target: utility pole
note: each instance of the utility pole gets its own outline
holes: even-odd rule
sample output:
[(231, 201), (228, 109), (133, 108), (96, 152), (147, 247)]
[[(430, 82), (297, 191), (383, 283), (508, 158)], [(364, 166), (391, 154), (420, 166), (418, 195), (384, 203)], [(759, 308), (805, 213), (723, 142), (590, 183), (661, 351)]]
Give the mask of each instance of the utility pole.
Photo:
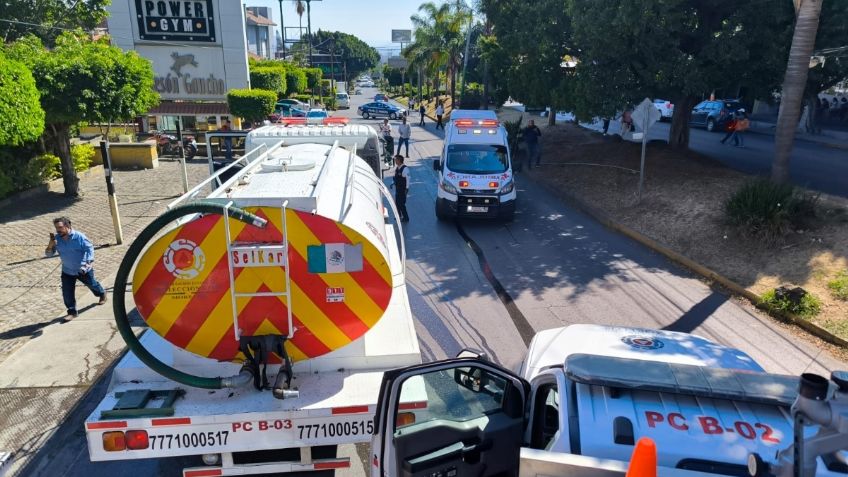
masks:
[(282, 32), (283, 42), (283, 60), (287, 59), (286, 58), (286, 23), (283, 19), (283, 0), (280, 0), (280, 31)]
[(468, 60), (469, 52), (469, 48), (471, 33), (473, 22), (473, 10), (469, 12), (469, 21), (467, 34), (464, 54), (463, 63), (463, 67), (461, 80), (460, 97), (460, 107), (462, 106), (462, 102), (464, 98), (465, 90), (465, 79)]
[(109, 205), (116, 237), (116, 244), (121, 245), (123, 241), (122, 227), (118, 207), (117, 199), (115, 193), (112, 170), (111, 161), (109, 154), (109, 149), (107, 141), (100, 141), (101, 156), (103, 159), (104, 173), (106, 182)]
[(313, 67), (313, 59), (312, 44), (313, 40), (311, 30), (311, 0), (306, 0), (307, 6), (307, 16), (308, 20), (307, 31), (309, 38), (309, 63), (310, 67)]

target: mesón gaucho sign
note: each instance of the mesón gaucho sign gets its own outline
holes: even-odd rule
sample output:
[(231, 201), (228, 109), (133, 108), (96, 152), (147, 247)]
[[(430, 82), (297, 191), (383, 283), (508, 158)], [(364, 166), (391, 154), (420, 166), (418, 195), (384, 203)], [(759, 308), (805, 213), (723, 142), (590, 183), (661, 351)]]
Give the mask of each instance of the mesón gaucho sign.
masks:
[(206, 42), (216, 42), (215, 28), (213, 10), (213, 0), (135, 0), (140, 40), (175, 41)]

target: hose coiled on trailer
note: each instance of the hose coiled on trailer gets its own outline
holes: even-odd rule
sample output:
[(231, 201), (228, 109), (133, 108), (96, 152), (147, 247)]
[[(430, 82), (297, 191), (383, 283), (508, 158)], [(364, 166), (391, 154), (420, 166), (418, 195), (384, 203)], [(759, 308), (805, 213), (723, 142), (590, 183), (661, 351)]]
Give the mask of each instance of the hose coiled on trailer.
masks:
[[(114, 285), (113, 310), (117, 327), (122, 337), (132, 351), (144, 364), (168, 379), (193, 387), (209, 389), (219, 389), (239, 386), (252, 380), (252, 372), (244, 367), (238, 376), (209, 378), (192, 375), (175, 369), (159, 360), (141, 344), (132, 329), (126, 309), (125, 296), (129, 275), (137, 259), (150, 241), (155, 237), (157, 233), (174, 221), (185, 216), (199, 214), (224, 214), (225, 207), (218, 202), (198, 200), (170, 210), (158, 217), (145, 227), (129, 247), (118, 270)], [(267, 224), (267, 220), (237, 207), (229, 207), (225, 210), (229, 217), (263, 229)]]

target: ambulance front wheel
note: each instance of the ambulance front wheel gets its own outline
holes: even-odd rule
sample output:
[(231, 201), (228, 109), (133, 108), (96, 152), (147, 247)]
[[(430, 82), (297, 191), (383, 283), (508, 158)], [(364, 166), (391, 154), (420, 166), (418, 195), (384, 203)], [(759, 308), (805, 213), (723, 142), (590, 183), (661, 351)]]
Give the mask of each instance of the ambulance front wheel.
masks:
[(441, 199), (437, 199), (435, 207), (435, 215), (439, 221), (445, 221), (453, 219), (455, 215), (450, 210), (445, 200)]
[(511, 222), (514, 220), (515, 210), (515, 200), (507, 202), (501, 204), (501, 209), (499, 213), (499, 219), (504, 222)]

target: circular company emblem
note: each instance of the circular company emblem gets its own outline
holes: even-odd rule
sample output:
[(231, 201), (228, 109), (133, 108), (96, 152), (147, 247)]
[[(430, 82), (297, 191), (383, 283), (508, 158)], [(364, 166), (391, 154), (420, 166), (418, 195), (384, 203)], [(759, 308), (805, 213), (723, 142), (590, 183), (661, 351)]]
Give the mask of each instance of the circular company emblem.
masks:
[(176, 278), (185, 279), (191, 279), (197, 277), (204, 267), (205, 263), (205, 256), (201, 248), (192, 241), (184, 239), (180, 239), (171, 243), (163, 256), (163, 263), (167, 271), (173, 274)]
[(637, 349), (648, 350), (653, 350), (662, 348), (665, 344), (660, 340), (654, 337), (635, 335), (630, 335), (622, 338), (621, 341), (630, 346)]

